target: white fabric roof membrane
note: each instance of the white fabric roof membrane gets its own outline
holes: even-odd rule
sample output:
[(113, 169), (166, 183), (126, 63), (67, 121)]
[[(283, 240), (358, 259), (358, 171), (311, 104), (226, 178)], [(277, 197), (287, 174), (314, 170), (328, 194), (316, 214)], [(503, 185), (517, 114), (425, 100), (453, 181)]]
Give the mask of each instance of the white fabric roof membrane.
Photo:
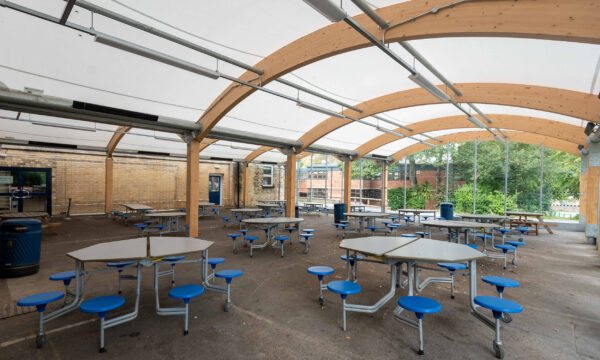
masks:
[[(0, 33), (11, 35), (0, 37), (0, 79), (11, 89), (35, 88), (44, 90), (44, 94), (193, 121), (197, 121), (207, 107), (230, 84), (226, 79), (213, 80), (94, 42), (92, 36), (8, 9), (0, 7)], [(283, 46), (330, 23), (301, 0), (278, 1), (274, 0), (201, 2), (190, 0), (163, 2), (136, 0), (88, 0), (93, 3), (252, 65)], [(460, 38), (418, 39), (410, 43), (449, 79), (455, 83), (483, 82), (527, 84), (590, 92), (595, 67), (600, 56), (600, 45), (516, 38)], [(284, 78), (349, 103), (354, 104), (394, 92), (415, 88), (406, 71), (377, 49), (371, 47), (324, 59), (296, 70)], [(328, 116), (299, 107), (293, 102), (256, 91), (237, 106), (217, 125), (295, 140)], [(215, 59), (95, 14), (93, 21), (94, 29), (212, 69), (238, 77), (244, 70)], [(0, 118), (0, 137), (101, 147), (106, 145), (112, 134), (105, 131), (92, 132), (35, 125)], [(175, 136), (143, 130), (134, 130), (147, 136), (126, 135), (117, 149), (185, 153), (185, 144), (155, 138)], [(355, 123), (336, 130), (316, 143), (351, 150), (382, 133), (371, 127)], [(443, 116), (461, 115), (451, 104), (421, 106), (387, 112), (402, 125)], [(478, 104), (485, 113), (534, 116), (582, 126), (582, 120), (561, 115), (522, 108)], [(205, 149), (201, 155), (228, 158), (242, 158), (259, 146), (218, 141)], [(66, 3), (61, 0), (12, 0), (17, 3), (59, 18)], [(76, 6), (68, 20), (88, 28), (92, 23), (90, 12)], [(373, 153), (389, 155), (415, 142), (405, 138), (386, 145)], [(301, 92), (300, 99), (337, 111), (341, 110), (340, 106)], [(30, 115), (33, 120), (92, 127), (89, 123)], [(299, 91), (273, 81), (266, 87), (297, 97)], [(275, 150), (261, 155), (262, 161), (282, 161), (285, 157)], [(413, 58), (396, 43), (390, 47), (412, 65)], [(351, 16), (361, 13), (349, 0), (343, 0), (343, 6)], [(436, 84), (441, 83), (417, 62), (416, 69)], [(370, 0), (375, 7), (387, 6), (400, 1)], [(115, 130), (114, 126), (96, 124), (96, 129)], [(1, 116), (14, 117), (16, 113), (2, 112)], [(382, 127), (393, 129), (392, 125), (380, 122)], [(600, 89), (598, 82), (592, 92), (597, 93)], [(378, 120), (367, 118), (369, 122), (376, 124)]]

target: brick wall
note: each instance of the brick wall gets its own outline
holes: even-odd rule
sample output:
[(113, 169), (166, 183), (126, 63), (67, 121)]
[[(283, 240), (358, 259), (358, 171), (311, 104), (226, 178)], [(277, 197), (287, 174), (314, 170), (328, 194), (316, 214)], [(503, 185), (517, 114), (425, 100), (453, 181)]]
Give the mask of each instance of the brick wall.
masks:
[[(57, 215), (67, 210), (68, 198), (72, 199), (71, 214), (94, 213), (104, 212), (104, 198), (105, 158), (104, 154), (74, 150), (35, 148), (20, 149), (16, 147), (4, 146), (1, 151), (7, 154), (6, 158), (0, 158), (0, 166), (52, 168), (52, 214)], [(115, 155), (113, 159), (113, 204), (129, 202), (146, 204), (156, 209), (185, 208), (186, 159), (158, 158), (145, 156), (123, 156)], [(200, 166), (199, 193), (200, 201), (208, 201), (208, 177), (212, 174), (222, 175), (222, 205), (235, 206), (237, 197), (235, 172), (236, 164), (231, 162), (209, 161), (201, 161)]]
[(249, 174), (248, 183), (248, 204), (245, 206), (252, 206), (263, 200), (274, 200), (283, 199), (283, 181), (285, 177), (285, 170), (284, 166), (277, 165), (273, 165), (273, 187), (263, 187), (263, 164), (250, 164), (248, 167)]

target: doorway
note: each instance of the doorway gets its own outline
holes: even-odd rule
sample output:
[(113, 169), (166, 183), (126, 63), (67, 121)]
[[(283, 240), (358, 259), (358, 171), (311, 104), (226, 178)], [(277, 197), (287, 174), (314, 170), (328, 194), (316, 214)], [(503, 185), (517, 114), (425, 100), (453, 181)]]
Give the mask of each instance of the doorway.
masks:
[(0, 168), (0, 211), (5, 212), (46, 212), (51, 216), (52, 204), (51, 200), (52, 188), (52, 169), (48, 168), (1, 167)]
[(222, 186), (221, 175), (209, 175), (209, 202), (210, 202), (216, 205), (221, 205), (221, 188)]

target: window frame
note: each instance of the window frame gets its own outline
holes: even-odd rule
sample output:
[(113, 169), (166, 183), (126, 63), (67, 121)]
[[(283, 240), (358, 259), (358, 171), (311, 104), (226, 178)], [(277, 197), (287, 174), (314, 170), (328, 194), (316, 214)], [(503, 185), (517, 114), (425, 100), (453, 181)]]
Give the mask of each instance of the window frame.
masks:
[[(266, 187), (270, 188), (274, 187), (274, 166), (272, 165), (263, 164), (262, 167), (262, 187)], [(270, 168), (270, 174), (265, 174), (265, 168)], [(265, 184), (265, 179), (269, 179), (270, 180), (268, 184)]]

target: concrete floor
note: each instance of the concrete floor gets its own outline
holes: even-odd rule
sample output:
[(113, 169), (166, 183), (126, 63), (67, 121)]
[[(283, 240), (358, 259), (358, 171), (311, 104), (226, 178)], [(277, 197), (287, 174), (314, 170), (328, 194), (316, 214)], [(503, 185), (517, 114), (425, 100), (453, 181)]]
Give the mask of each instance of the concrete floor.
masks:
[[(141, 359), (192, 358), (231, 359), (407, 359), (415, 358), (476, 359), (494, 359), (492, 348), (493, 331), (469, 314), (467, 278), (458, 278), (455, 300), (450, 300), (448, 284), (432, 284), (421, 294), (436, 299), (442, 304), (442, 311), (424, 318), (425, 357), (417, 356), (418, 332), (394, 320), (392, 313), (398, 298), (407, 292), (398, 288), (395, 298), (375, 314), (348, 313), (348, 332), (341, 331), (341, 300), (337, 294), (325, 293), (326, 305), (322, 311), (318, 303), (318, 281), (305, 271), (311, 265), (330, 265), (337, 271), (328, 280), (342, 279), (345, 271), (330, 215), (306, 216), (305, 227), (317, 230), (308, 255), (302, 254), (303, 244), (287, 245), (285, 258), (281, 259), (277, 249), (257, 250), (252, 259), (244, 248), (235, 256), (231, 251), (231, 240), (224, 235), (235, 232), (235, 228), (224, 229), (221, 220), (202, 220), (199, 237), (216, 242), (209, 250), (210, 257), (224, 257), (228, 260), (216, 269), (236, 268), (243, 270), (244, 276), (233, 280), (232, 306), (229, 313), (223, 312), (224, 295), (208, 291), (191, 302), (190, 335), (182, 336), (183, 316), (159, 317), (154, 311), (152, 269), (144, 268), (139, 318), (106, 331), (106, 354), (98, 354), (98, 323), (94, 316), (75, 311), (47, 324), (46, 347), (36, 349), (34, 338), (37, 325), (37, 313), (29, 313), (0, 320), (0, 359), (37, 358), (43, 359), (114, 358)], [(478, 262), (478, 275), (499, 275), (519, 280), (521, 288), (507, 289), (505, 297), (521, 304), (525, 312), (515, 315), (512, 323), (504, 325), (502, 334), (507, 359), (600, 359), (600, 259), (594, 246), (585, 244), (583, 233), (559, 232), (549, 236), (542, 229), (540, 236), (526, 236), (527, 246), (519, 250), (519, 266), (503, 270), (499, 259), (487, 259)], [(62, 285), (48, 280), (48, 275), (73, 268), (73, 261), (65, 256), (67, 252), (101, 242), (135, 237), (137, 230), (101, 217), (77, 217), (63, 223), (58, 235), (43, 234), (41, 272), (24, 278), (0, 279), (0, 302), (13, 302), (26, 295), (43, 291), (62, 290)], [(351, 303), (373, 304), (388, 290), (389, 272), (383, 264), (361, 263), (359, 276), (362, 293), (348, 297)], [(116, 274), (111, 272), (86, 276), (86, 298), (116, 293)], [(182, 263), (176, 267), (177, 284), (199, 283), (199, 265)], [(124, 282), (125, 305), (108, 317), (128, 312), (135, 298), (133, 281)], [(161, 278), (161, 306), (179, 306), (180, 302), (168, 298), (169, 280)], [(478, 294), (497, 296), (494, 287), (478, 281)], [(86, 269), (103, 268), (104, 264), (90, 264)], [(419, 231), (414, 226), (401, 232)]]

